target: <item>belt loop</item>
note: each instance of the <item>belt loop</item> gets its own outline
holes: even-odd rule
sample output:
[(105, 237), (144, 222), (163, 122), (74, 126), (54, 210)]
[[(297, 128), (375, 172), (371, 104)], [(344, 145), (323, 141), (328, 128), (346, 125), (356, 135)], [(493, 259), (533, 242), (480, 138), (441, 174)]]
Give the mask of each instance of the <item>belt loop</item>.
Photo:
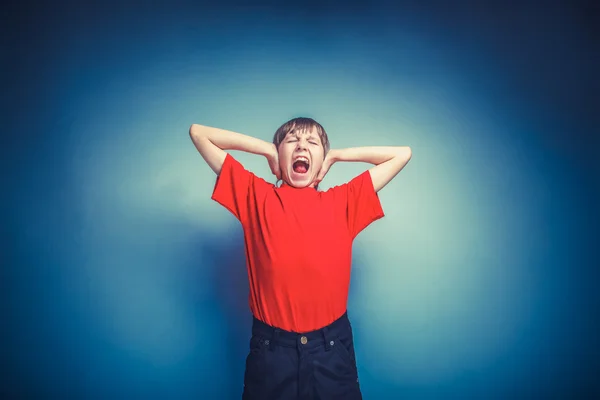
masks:
[(273, 330), (273, 335), (269, 344), (269, 350), (274, 351), (275, 349), (275, 344), (278, 340), (280, 330), (277, 328)]
[(330, 336), (329, 333), (328, 327), (327, 326), (323, 328), (322, 327), (322, 331), (325, 344), (325, 350), (328, 351), (330, 350), (332, 345), (333, 341)]

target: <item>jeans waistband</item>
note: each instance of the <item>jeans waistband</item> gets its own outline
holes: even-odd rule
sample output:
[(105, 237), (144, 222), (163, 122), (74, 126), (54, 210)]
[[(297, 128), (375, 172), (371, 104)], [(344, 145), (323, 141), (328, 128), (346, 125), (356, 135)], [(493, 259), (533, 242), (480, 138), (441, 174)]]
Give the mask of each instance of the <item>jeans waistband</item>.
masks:
[(333, 340), (340, 334), (351, 329), (347, 313), (346, 311), (342, 316), (332, 323), (322, 328), (313, 331), (302, 333), (293, 332), (273, 327), (253, 317), (252, 334), (263, 337), (266, 343), (272, 348), (274, 344), (286, 347), (296, 347), (300, 345), (310, 347), (325, 344), (327, 349), (333, 344)]

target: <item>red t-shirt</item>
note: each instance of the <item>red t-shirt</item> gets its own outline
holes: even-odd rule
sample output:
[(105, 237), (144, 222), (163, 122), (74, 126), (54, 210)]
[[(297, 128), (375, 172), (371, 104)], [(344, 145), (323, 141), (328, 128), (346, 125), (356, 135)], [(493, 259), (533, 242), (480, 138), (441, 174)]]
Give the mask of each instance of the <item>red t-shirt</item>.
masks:
[(322, 192), (311, 188), (298, 189), (284, 184), (279, 188), (248, 171), (228, 153), (214, 187), (212, 198), (230, 211), (241, 223), (243, 227), (250, 292), (249, 298), (250, 308), (256, 318), (272, 326), (286, 330), (301, 333), (321, 328), (335, 321), (346, 311), (350, 277), (353, 239), (367, 226), (384, 215), (378, 196), (374, 189), (370, 173), (366, 171), (349, 182)]

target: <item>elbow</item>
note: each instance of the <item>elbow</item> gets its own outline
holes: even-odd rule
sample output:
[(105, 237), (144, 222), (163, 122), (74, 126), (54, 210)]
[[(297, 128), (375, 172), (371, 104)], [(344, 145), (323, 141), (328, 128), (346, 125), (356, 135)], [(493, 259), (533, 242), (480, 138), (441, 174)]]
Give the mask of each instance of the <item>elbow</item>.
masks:
[(192, 124), (189, 129), (189, 134), (192, 139), (202, 137), (204, 133), (204, 131), (202, 125), (196, 124)]
[(412, 155), (412, 150), (410, 147), (406, 146), (402, 146), (397, 148), (397, 156), (406, 162), (407, 162), (411, 159)]
[(197, 129), (197, 124), (192, 124), (189, 129), (189, 135), (192, 139), (193, 138)]

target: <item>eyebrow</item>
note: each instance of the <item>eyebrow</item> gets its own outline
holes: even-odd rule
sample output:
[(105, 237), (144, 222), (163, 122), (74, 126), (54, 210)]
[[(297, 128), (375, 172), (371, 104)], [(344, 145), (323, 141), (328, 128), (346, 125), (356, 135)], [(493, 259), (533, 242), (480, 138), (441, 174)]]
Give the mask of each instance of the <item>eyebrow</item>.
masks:
[(306, 133), (306, 131), (297, 131), (293, 130), (287, 133), (286, 137), (287, 139), (291, 138), (295, 138), (299, 136), (307, 134), (307, 135), (308, 135), (308, 140), (320, 140), (320, 136), (313, 133)]

